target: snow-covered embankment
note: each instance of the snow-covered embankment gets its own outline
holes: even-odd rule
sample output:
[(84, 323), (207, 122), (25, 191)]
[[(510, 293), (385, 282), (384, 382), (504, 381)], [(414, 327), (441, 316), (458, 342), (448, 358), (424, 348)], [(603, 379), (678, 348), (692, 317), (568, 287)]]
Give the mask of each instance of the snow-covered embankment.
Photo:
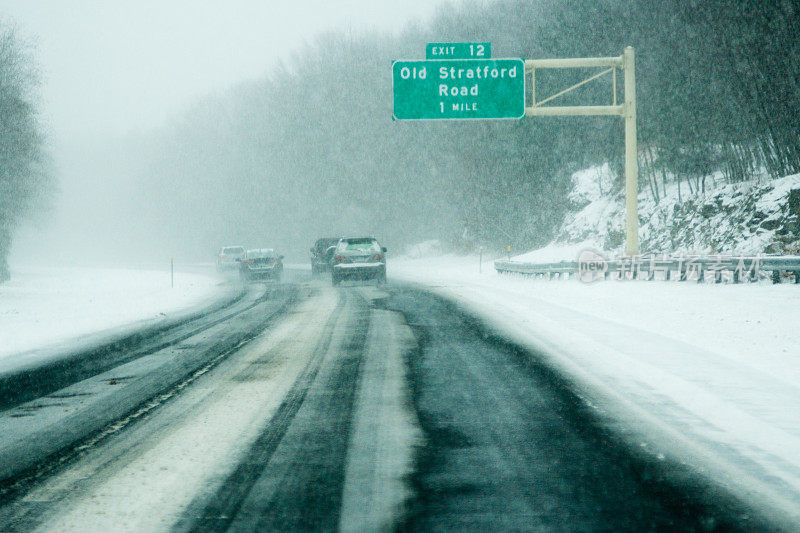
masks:
[(171, 287), (170, 273), (166, 271), (90, 268), (28, 268), (15, 271), (11, 280), (0, 286), (0, 367), (15, 366), (22, 363), (21, 359), (33, 357), (31, 351), (69, 345), (91, 337), (113, 334), (118, 331), (156, 323), (168, 319), (185, 310), (211, 304), (213, 300), (223, 297), (231, 289), (212, 276), (175, 272), (175, 287)]

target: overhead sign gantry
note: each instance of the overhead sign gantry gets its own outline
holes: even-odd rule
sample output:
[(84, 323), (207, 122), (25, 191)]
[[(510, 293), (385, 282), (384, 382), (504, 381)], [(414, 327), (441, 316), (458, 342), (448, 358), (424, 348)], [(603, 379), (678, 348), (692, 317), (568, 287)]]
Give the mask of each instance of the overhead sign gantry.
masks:
[[(627, 47), (621, 57), (606, 57), (526, 60), (518, 59), (490, 59), (491, 43), (430, 43), (426, 48), (426, 60), (408, 61), (394, 61), (392, 65), (394, 107), (393, 116), (394, 120), (423, 120), (518, 119), (537, 116), (614, 115), (625, 118), (626, 255), (631, 256), (638, 255), (638, 176), (636, 118), (635, 64), (633, 47)], [(549, 69), (572, 69), (599, 68), (603, 70), (572, 86), (537, 101), (536, 82), (536, 70)], [(611, 81), (611, 105), (554, 106), (546, 104), (569, 92), (608, 74)], [(624, 74), (624, 100), (618, 104), (616, 75), (619, 68)], [(530, 102), (526, 105), (525, 91), (526, 79), (530, 79), (531, 93)]]

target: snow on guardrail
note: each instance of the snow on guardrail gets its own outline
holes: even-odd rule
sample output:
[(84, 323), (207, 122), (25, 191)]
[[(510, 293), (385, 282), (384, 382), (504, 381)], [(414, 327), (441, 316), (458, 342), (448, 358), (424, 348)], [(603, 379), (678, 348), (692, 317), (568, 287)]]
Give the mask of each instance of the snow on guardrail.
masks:
[(506, 260), (497, 260), (494, 264), (498, 273), (513, 273), (550, 279), (554, 277), (567, 278), (574, 276), (583, 281), (589, 282), (604, 279), (637, 279), (652, 280), (656, 279), (704, 282), (710, 276), (715, 282), (730, 281), (734, 283), (757, 280), (762, 272), (770, 272), (773, 283), (780, 283), (784, 273), (789, 273), (793, 275), (795, 283), (800, 284), (800, 256), (731, 256), (727, 255), (705, 256), (687, 256), (679, 257), (664, 255), (644, 255), (608, 260), (598, 253), (587, 250), (582, 252), (577, 261), (566, 261), (547, 263), (537, 263)]

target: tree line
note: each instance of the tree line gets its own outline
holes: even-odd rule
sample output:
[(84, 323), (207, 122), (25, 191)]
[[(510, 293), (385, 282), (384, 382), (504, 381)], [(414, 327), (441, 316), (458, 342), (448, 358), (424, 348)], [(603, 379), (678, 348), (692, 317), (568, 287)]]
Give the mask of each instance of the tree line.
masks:
[[(199, 253), (219, 243), (261, 239), (286, 247), (325, 234), (373, 232), (397, 247), (424, 238), (441, 238), (457, 246), (525, 249), (549, 242), (568, 208), (571, 173), (606, 161), (623, 176), (623, 123), (616, 117), (542, 117), (517, 121), (455, 122), (392, 122), (391, 60), (423, 58), (426, 42), (491, 41), (494, 57), (546, 58), (620, 55), (627, 45), (636, 48), (640, 176), (640, 190), (649, 190), (657, 200), (670, 183), (681, 183), (686, 194), (702, 193), (711, 174), (733, 182), (764, 175), (775, 177), (800, 172), (800, 30), (799, 0), (535, 0), (474, 1), (442, 5), (433, 20), (410, 25), (397, 34), (331, 32), (319, 37), (261, 80), (238, 86), (226, 94), (205, 100), (146, 143), (149, 156), (141, 168), (140, 195), (150, 210), (136, 222), (154, 231), (175, 227), (165, 238)], [(561, 104), (610, 103), (609, 82), (597, 81), (563, 97)], [(542, 98), (594, 72), (556, 71), (536, 82)], [(172, 223), (194, 218), (196, 225)]]

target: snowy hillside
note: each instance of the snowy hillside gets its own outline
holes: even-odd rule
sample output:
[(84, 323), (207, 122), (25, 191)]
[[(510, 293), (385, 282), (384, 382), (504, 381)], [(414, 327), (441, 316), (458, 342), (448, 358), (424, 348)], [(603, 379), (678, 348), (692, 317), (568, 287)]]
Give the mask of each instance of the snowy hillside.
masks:
[[(703, 254), (724, 253), (747, 254), (764, 253), (797, 254), (800, 250), (800, 174), (779, 179), (715, 185), (713, 176), (705, 193), (689, 194), (684, 184), (680, 197), (677, 185), (668, 186), (665, 195), (657, 204), (648, 191), (640, 193), (639, 200), (641, 253), (698, 253)], [(573, 176), (574, 186), (569, 198), (575, 208), (567, 215), (555, 242), (562, 246), (570, 244), (590, 245), (614, 253), (621, 252), (624, 241), (624, 194), (609, 194), (616, 177), (607, 165), (577, 172)], [(562, 257), (571, 260), (575, 257)]]

